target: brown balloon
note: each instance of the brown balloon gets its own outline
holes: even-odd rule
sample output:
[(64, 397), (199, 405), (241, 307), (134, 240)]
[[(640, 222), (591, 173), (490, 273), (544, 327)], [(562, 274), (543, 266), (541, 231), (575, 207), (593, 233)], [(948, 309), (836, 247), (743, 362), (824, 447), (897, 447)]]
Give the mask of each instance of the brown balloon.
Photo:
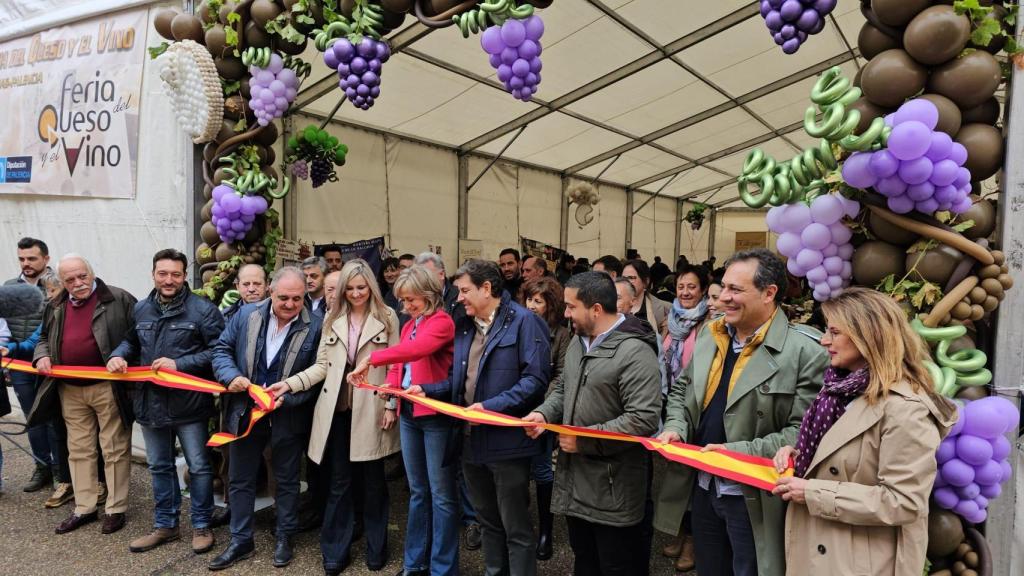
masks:
[(962, 109), (968, 109), (979, 105), (991, 98), (1002, 81), (1002, 73), (998, 62), (990, 53), (976, 50), (953, 60), (942, 66), (933, 70), (928, 83), (928, 90), (948, 97)]
[(868, 60), (873, 58), (878, 54), (887, 50), (902, 47), (900, 41), (891, 37), (866, 21), (860, 31), (858, 37), (857, 44), (862, 56)]
[(913, 59), (904, 50), (892, 49), (881, 53), (871, 60), (862, 70), (861, 85), (864, 95), (873, 103), (881, 107), (896, 108), (907, 99), (917, 94), (923, 89), (928, 78), (927, 70)]
[(941, 286), (945, 286), (955, 270), (965, 256), (961, 251), (944, 244), (940, 244), (921, 253), (906, 254), (906, 265), (908, 269), (916, 264), (916, 274), (911, 275), (913, 279), (919, 281), (923, 279)]
[(999, 101), (994, 96), (979, 105), (962, 111), (962, 118), (964, 123), (980, 123), (994, 125), (999, 121), (1001, 109)]
[(916, 61), (928, 66), (942, 64), (957, 56), (967, 44), (970, 38), (971, 28), (970, 20), (964, 15), (956, 13), (953, 7), (940, 5), (930, 7), (917, 14), (906, 27), (903, 38), (904, 48)]
[(883, 23), (889, 26), (897, 27), (901, 27), (907, 24), (919, 13), (931, 4), (930, 0), (872, 0), (871, 7), (878, 19)]
[(1004, 148), (1002, 135), (995, 127), (985, 124), (976, 123), (964, 125), (954, 139), (967, 149), (968, 157), (964, 165), (971, 173), (971, 180), (976, 181), (983, 181), (995, 174), (1003, 164)]
[(410, 12), (413, 8), (414, 0), (381, 0), (380, 5), (387, 11), (395, 13), (405, 13)]
[(931, 558), (941, 558), (951, 555), (964, 539), (964, 531), (960, 517), (951, 511), (932, 506), (929, 511), (928, 522), (928, 533), (927, 556)]
[(875, 212), (869, 212), (868, 226), (873, 235), (884, 242), (898, 246), (909, 246), (918, 240), (919, 236), (902, 227), (891, 224), (890, 222), (880, 217)]
[(958, 106), (952, 101), (944, 96), (937, 94), (925, 94), (919, 97), (925, 99), (933, 103), (939, 111), (939, 117), (936, 130), (943, 132), (954, 138), (960, 129), (962, 121), (961, 112)]
[(965, 386), (954, 396), (958, 399), (969, 401), (979, 400), (988, 396), (988, 392), (985, 386)]
[(875, 118), (883, 117), (893, 110), (880, 107), (874, 104), (863, 96), (848, 106), (848, 110), (855, 110), (859, 112), (861, 116), (854, 133), (859, 134), (863, 133)]
[(971, 239), (986, 238), (991, 235), (995, 228), (996, 222), (996, 210), (994, 204), (989, 200), (976, 197), (972, 197), (973, 205), (968, 211), (960, 215), (958, 219), (962, 221), (972, 220), (975, 225), (962, 233), (966, 237)]
[(208, 50), (213, 57), (222, 57), (228, 55), (229, 51), (226, 44), (226, 32), (224, 27), (219, 23), (211, 26), (205, 33), (205, 44)]
[(164, 9), (157, 13), (154, 19), (154, 27), (161, 36), (168, 40), (174, 41), (175, 39), (171, 28), (171, 24), (175, 17), (179, 15), (182, 12), (172, 9)]
[(904, 249), (881, 241), (868, 241), (857, 248), (852, 259), (853, 276), (857, 285), (873, 288), (885, 277), (891, 274), (901, 277), (905, 271), (904, 259), (906, 255)]
[(201, 44), (204, 42), (204, 32), (202, 22), (196, 17), (190, 14), (180, 13), (171, 22), (171, 31), (175, 40), (179, 41), (189, 39)]

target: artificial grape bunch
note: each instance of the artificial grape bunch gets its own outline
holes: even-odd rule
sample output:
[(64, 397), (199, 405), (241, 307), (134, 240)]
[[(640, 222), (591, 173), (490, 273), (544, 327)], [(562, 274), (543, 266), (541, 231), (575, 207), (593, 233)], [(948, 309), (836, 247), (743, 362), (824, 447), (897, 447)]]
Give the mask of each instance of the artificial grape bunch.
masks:
[(330, 45), (324, 53), (324, 61), (326, 65), (337, 71), (340, 87), (350, 102), (357, 107), (366, 110), (373, 106), (375, 100), (380, 94), (382, 66), (390, 57), (390, 49), (386, 42), (363, 36), (356, 44), (347, 38), (340, 38)]
[(264, 214), (269, 207), (269, 203), (264, 196), (257, 194), (251, 195), (241, 194), (232, 187), (226, 184), (221, 184), (212, 189), (212, 197), (214, 201), (211, 220), (214, 225), (221, 240), (225, 242), (231, 242), (242, 240), (253, 225), (257, 216)]
[(297, 177), (304, 179), (307, 175), (311, 177), (313, 188), (319, 187), (328, 181), (337, 181), (337, 176), (334, 168), (345, 164), (348, 147), (326, 131), (314, 125), (309, 125), (288, 140), (286, 150), (286, 163), (290, 165), (291, 172)]
[(540, 57), (542, 50), (540, 39), (544, 32), (544, 23), (538, 15), (532, 15), (522, 20), (511, 18), (498, 25), (487, 28), (481, 36), (481, 46), (489, 55), (489, 63), (497, 72), (498, 78), (515, 98), (525, 102), (531, 99), (541, 81), (540, 73), (542, 66)]
[(835, 8), (838, 0), (760, 0), (760, 13), (772, 35), (775, 43), (781, 46), (784, 53), (789, 54), (795, 53), (808, 36), (819, 33), (824, 27), (826, 18)]
[(295, 98), (300, 82), (294, 70), (285, 66), (285, 60), (268, 48), (249, 48), (243, 55), (243, 63), (249, 65), (250, 78), (250, 97), (249, 106), (253, 111), (259, 125), (265, 126), (275, 119), (282, 117)]

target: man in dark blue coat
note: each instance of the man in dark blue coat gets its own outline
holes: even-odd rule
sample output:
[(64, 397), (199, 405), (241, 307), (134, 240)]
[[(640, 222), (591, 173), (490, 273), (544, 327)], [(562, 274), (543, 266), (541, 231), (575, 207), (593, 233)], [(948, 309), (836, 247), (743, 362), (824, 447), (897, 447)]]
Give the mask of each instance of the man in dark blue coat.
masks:
[[(213, 366), (217, 381), (228, 386), (229, 393), (222, 396), (222, 431), (237, 435), (244, 433), (249, 423), (254, 403), (245, 392), (251, 384), (267, 387), (309, 367), (315, 362), (321, 331), (321, 320), (304, 306), (306, 277), (297, 267), (284, 267), (276, 272), (271, 283), (270, 300), (244, 306), (229, 322), (214, 349)], [(285, 567), (292, 559), (291, 536), (298, 531), (299, 471), (311, 422), (311, 412), (305, 405), (319, 390), (313, 388), (305, 392), (287, 395), (277, 400), (274, 410), (255, 424), (248, 436), (229, 443), (229, 494), (231, 505), (231, 544), (208, 565), (211, 570), (224, 569), (251, 555), (254, 551), (253, 518), (258, 471), (263, 461), (262, 454), (267, 444), (271, 445), (273, 473), (276, 481), (276, 544), (273, 561), (275, 567)]]
[[(455, 273), (454, 285), (466, 313), (456, 324), (454, 360), (448, 381), (422, 386), (427, 395), (474, 409), (483, 409), (523, 417), (541, 403), (550, 378), (550, 340), (547, 326), (541, 318), (513, 301), (504, 289), (501, 273), (496, 263), (470, 259)], [(536, 573), (535, 540), (529, 510), (529, 483), (532, 458), (541, 451), (541, 445), (514, 428), (470, 425), (455, 428), (459, 436), (450, 446), (462, 445), (462, 469), (471, 499), (481, 526), (486, 575), (512, 574), (530, 576)]]
[[(178, 524), (181, 498), (175, 461), (175, 436), (180, 443), (190, 472), (191, 517), (193, 530), (192, 547), (196, 553), (206, 553), (215, 544), (210, 522), (213, 506), (212, 468), (205, 444), (208, 438), (207, 420), (212, 415), (213, 398), (210, 394), (171, 389), (144, 382), (135, 392), (133, 402), (135, 417), (142, 427), (146, 446), (148, 466), (152, 477), (155, 506), (154, 528), (151, 532), (132, 541), (128, 548), (133, 552), (144, 552), (180, 537)], [(153, 279), (155, 287), (148, 297), (134, 305), (135, 325), (111, 354), (106, 368), (113, 373), (124, 373), (130, 364), (177, 371), (204, 378), (211, 378), (212, 348), (223, 330), (224, 322), (215, 305), (193, 294), (186, 283), (187, 257), (176, 249), (158, 251), (153, 259)]]

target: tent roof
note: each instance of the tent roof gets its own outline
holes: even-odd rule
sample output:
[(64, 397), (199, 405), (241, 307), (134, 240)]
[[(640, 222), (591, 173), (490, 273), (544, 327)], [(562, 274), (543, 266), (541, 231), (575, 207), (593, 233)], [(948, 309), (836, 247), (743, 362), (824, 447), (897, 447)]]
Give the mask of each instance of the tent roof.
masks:
[[(747, 152), (757, 146), (783, 160), (813, 142), (801, 129), (811, 87), (819, 73), (838, 64), (850, 78), (865, 61), (856, 54), (856, 38), (864, 20), (857, 1), (844, 0), (828, 18), (824, 31), (809, 38), (796, 54), (787, 56), (775, 45), (759, 14), (757, 1), (681, 2), (677, 0), (558, 0), (540, 13), (545, 23), (542, 82), (532, 103), (518, 102), (502, 89), (476, 36), (465, 40), (455, 28), (431, 30), (414, 21), (389, 36), (396, 53), (384, 67), (382, 96), (368, 112), (344, 105), (333, 116), (344, 123), (434, 143), (466, 152), (491, 153), (565, 174), (601, 179), (624, 187), (726, 206), (736, 202), (734, 182)], [(319, 117), (329, 116), (341, 96), (334, 74), (316, 77), (317, 71), (301, 92), (295, 106)], [(311, 62), (323, 62), (311, 47), (304, 56)]]

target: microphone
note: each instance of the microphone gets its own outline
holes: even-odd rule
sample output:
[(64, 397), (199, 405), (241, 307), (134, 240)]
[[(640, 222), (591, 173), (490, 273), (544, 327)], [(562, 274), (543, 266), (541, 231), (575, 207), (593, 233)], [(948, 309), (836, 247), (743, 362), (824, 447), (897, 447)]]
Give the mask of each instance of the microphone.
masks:
[(0, 286), (0, 318), (14, 318), (38, 313), (43, 302), (43, 295), (40, 289), (32, 285), (26, 284), (16, 284), (7, 286)]

